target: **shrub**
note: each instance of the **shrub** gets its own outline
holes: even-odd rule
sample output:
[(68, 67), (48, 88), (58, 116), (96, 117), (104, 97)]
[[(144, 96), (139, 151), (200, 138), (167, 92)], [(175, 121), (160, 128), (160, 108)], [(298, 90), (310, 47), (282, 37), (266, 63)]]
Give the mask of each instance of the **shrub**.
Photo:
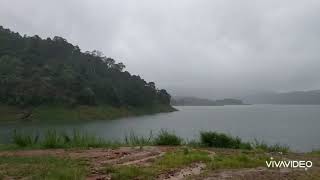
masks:
[(171, 133), (166, 130), (162, 130), (164, 129), (160, 130), (160, 131), (158, 135), (154, 140), (154, 144), (157, 145), (175, 145), (173, 146), (181, 145), (183, 140), (180, 137), (173, 133)]
[(63, 144), (63, 140), (59, 134), (58, 134), (56, 130), (48, 130), (45, 134), (43, 140), (43, 146), (46, 148), (54, 148), (61, 147)]
[(134, 145), (132, 146), (139, 145), (137, 146), (147, 145), (151, 145), (152, 143), (153, 135), (152, 131), (150, 131), (149, 136), (149, 137), (140, 136), (135, 133), (133, 132), (135, 131), (130, 131), (129, 135), (126, 134), (124, 140), (125, 144), (130, 145)]
[(213, 147), (226, 148), (233, 148), (237, 149), (241, 148), (246, 149), (251, 149), (251, 145), (248, 143), (243, 143), (239, 137), (235, 137), (221, 133), (209, 131), (205, 132), (206, 131), (202, 131), (201, 133), (200, 131), (200, 141), (203, 146)]
[(99, 138), (93, 135), (91, 135), (85, 132), (82, 133), (82, 132), (75, 130), (70, 134), (68, 134), (64, 132), (58, 132), (54, 129), (49, 129), (42, 135), (41, 136), (37, 134), (35, 135), (31, 135), (19, 133), (16, 131), (14, 131), (13, 140), (15, 144), (21, 147), (28, 147), (35, 146), (43, 148), (64, 148), (81, 147), (85, 148), (90, 147), (116, 147), (120, 145), (122, 143), (115, 141), (107, 141), (101, 138)]
[(195, 139), (187, 141), (186, 140), (186, 145), (187, 145), (191, 147), (200, 147), (201, 145), (201, 143), (197, 140), (193, 140)]
[[(89, 135), (88, 133), (81, 133), (80, 131), (74, 130), (73, 129), (73, 133), (70, 139), (70, 140), (69, 144), (73, 147), (96, 147), (103, 143), (103, 140), (98, 138), (97, 137), (93, 135)], [(68, 143), (66, 142), (65, 142), (66, 144)]]
[(13, 138), (13, 142), (17, 145), (21, 147), (24, 147), (31, 146), (37, 143), (39, 138), (39, 135), (36, 134), (36, 135), (25, 134), (19, 133), (15, 130), (14, 131)]
[(290, 151), (290, 150), (289, 146), (279, 144), (269, 145), (263, 141), (258, 141), (256, 138), (254, 144), (253, 142), (253, 147), (256, 149), (258, 149), (270, 152), (279, 152), (286, 153)]

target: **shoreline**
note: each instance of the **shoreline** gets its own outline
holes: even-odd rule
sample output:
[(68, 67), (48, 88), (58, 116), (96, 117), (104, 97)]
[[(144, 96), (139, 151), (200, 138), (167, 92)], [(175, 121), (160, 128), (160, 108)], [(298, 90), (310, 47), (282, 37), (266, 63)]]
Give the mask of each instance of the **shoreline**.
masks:
[[(41, 136), (39, 134), (29, 135), (15, 131), (13, 138), (15, 145), (0, 145), (0, 178), (7, 179), (33, 178), (38, 179), (95, 179), (113, 179), (117, 180), (142, 179), (155, 179), (160, 180), (164, 179), (181, 180), (186, 178), (195, 179), (230, 180), (230, 176), (236, 180), (241, 179), (253, 180), (258, 179), (275, 179), (281, 177), (288, 179), (298, 177), (302, 179), (320, 179), (320, 151), (301, 153), (292, 152), (284, 146), (278, 145), (269, 145), (259, 142), (252, 144), (243, 141), (237, 137), (211, 131), (200, 132), (200, 140), (187, 142), (170, 131), (163, 130), (154, 136), (151, 133), (149, 137), (139, 136), (131, 132), (123, 142), (107, 141), (75, 130), (73, 134), (65, 134), (52, 130)], [(267, 162), (272, 161), (311, 161), (314, 165), (307, 170), (299, 168), (268, 167)]]
[(171, 112), (178, 111), (177, 109), (169, 105), (156, 105), (148, 107), (138, 107), (140, 108), (132, 107), (115, 107), (103, 105), (99, 106), (79, 106), (73, 107), (54, 105), (46, 105), (29, 108), (24, 108), (24, 109), (13, 106), (4, 105), (0, 105), (0, 112), (1, 116), (0, 118), (0, 122), (25, 121), (61, 121), (94, 120), (110, 120), (122, 118), (127, 117), (132, 117), (146, 115), (150, 115), (160, 113), (167, 113)]

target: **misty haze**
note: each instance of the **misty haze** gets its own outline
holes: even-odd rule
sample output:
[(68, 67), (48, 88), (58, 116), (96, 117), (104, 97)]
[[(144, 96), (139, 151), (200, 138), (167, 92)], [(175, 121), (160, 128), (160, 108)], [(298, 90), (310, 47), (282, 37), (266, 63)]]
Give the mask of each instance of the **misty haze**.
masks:
[[(123, 0), (69, 0), (65, 1), (31, 0), (27, 1), (1, 0), (0, 5), (0, 179), (208, 179), (273, 179), (277, 178), (296, 179), (320, 179), (320, 119), (320, 34), (320, 1), (312, 0), (265, 0), (257, 1), (241, 0), (141, 0), (137, 1)], [(265, 161), (273, 160), (304, 160), (313, 162), (313, 167), (308, 167), (303, 171), (296, 169), (266, 168)]]

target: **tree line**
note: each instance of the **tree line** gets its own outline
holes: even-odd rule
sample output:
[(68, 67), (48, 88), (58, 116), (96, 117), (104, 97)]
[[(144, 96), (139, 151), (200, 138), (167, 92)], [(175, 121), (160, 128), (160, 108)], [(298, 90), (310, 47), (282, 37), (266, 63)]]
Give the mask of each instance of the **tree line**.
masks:
[(133, 75), (126, 71), (124, 63), (118, 63), (113, 59), (105, 56), (99, 51), (95, 50), (91, 52), (82, 52), (78, 46), (74, 46), (62, 37), (58, 37), (43, 39), (38, 36), (22, 36), (18, 33), (13, 32), (0, 26), (0, 103), (11, 105), (24, 106), (35, 106), (45, 104), (58, 103), (73, 105), (94, 105), (105, 104), (115, 106), (136, 106), (134, 107), (149, 106), (159, 104), (170, 104), (170, 96), (165, 89), (157, 89), (154, 82), (147, 82), (139, 76)]

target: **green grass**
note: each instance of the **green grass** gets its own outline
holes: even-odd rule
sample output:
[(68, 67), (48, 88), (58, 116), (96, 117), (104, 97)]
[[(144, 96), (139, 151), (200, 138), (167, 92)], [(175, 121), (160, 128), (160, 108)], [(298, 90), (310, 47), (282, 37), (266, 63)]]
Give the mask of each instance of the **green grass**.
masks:
[(135, 131), (130, 131), (130, 133), (125, 135), (124, 142), (124, 144), (132, 146), (140, 146), (153, 145), (153, 134), (151, 130), (148, 137), (142, 136), (137, 135), (137, 134), (133, 132)]
[(314, 150), (312, 151), (306, 154), (309, 154), (307, 155), (319, 156), (320, 158), (320, 150)]
[(240, 154), (223, 155), (219, 155), (219, 154), (213, 158), (213, 160), (208, 164), (208, 168), (213, 169), (211, 170), (222, 169), (227, 169), (246, 168), (251, 168), (261, 166), (265, 166), (265, 161), (268, 160), (269, 160), (267, 156), (259, 154), (253, 154), (247, 155), (249, 154), (238, 153)]
[[(39, 121), (65, 121), (88, 120), (106, 120), (119, 118), (123, 117), (134, 116), (149, 114), (153, 114), (163, 112), (171, 112), (177, 110), (172, 107), (164, 105), (156, 105), (149, 107), (141, 107), (137, 108), (129, 107), (128, 108), (122, 107), (117, 108), (115, 107), (105, 105), (95, 106), (81, 106), (71, 107), (63, 105), (44, 105), (32, 108), (32, 113), (28, 120)], [(14, 106), (0, 105), (0, 115), (1, 113), (0, 121), (20, 121), (24, 110)]]
[(235, 137), (222, 133), (215, 132), (209, 131), (204, 131), (200, 132), (200, 144), (207, 147), (227, 148), (240, 149), (250, 149), (252, 148), (250, 144), (251, 143), (247, 143), (243, 142), (242, 141), (239, 137)]
[(211, 158), (209, 157), (207, 152), (200, 151), (196, 150), (189, 150), (181, 149), (176, 151), (167, 153), (162, 157), (156, 160), (151, 166), (147, 167), (138, 167), (133, 165), (131, 166), (122, 166), (114, 167), (108, 166), (104, 169), (106, 173), (110, 173), (113, 179), (123, 180), (130, 179), (154, 179), (158, 175), (162, 173), (170, 170), (184, 167), (196, 162), (205, 162), (205, 163), (209, 162)]
[(266, 165), (265, 162), (269, 158), (263, 154), (254, 153), (250, 154), (243, 153), (241, 152), (229, 154), (217, 154), (213, 156), (209, 156), (208, 152), (199, 150), (192, 150), (188, 148), (180, 149), (172, 152), (168, 152), (162, 157), (158, 159), (149, 166), (145, 167), (140, 167), (132, 165), (130, 166), (108, 166), (105, 168), (105, 172), (111, 174), (113, 180), (114, 179), (124, 180), (131, 179), (154, 179), (159, 175), (166, 172), (185, 167), (197, 162), (201, 162), (206, 164), (207, 166), (205, 170), (210, 171), (220, 169), (252, 168)]
[(158, 134), (155, 135), (157, 136), (154, 136), (152, 131), (150, 131), (149, 136), (145, 137), (146, 136), (140, 136), (135, 133), (132, 131), (127, 135), (125, 135), (124, 142), (124, 144), (132, 146), (138, 146), (153, 145), (157, 145), (161, 146), (162, 145), (166, 145), (177, 146), (182, 144), (183, 140), (183, 139), (172, 132), (167, 131), (169, 130), (161, 129)]
[(208, 152), (197, 150), (191, 150), (187, 148), (188, 149), (183, 149), (172, 152), (167, 153), (161, 158), (156, 161), (153, 166), (159, 172), (165, 171), (165, 170), (177, 168), (189, 165), (190, 164), (196, 162), (208, 162), (212, 159), (209, 156)]
[(54, 148), (72, 148), (76, 147), (78, 148), (101, 147), (107, 147), (130, 146), (135, 146), (158, 145), (171, 145), (175, 146), (177, 145), (181, 145), (183, 139), (172, 133), (171, 133), (166, 130), (162, 130), (154, 137), (151, 130), (148, 137), (136, 135), (132, 130), (129, 135), (125, 135), (124, 142), (116, 141), (107, 141), (103, 139), (89, 134), (85, 132), (82, 132), (75, 130), (70, 134), (59, 132), (53, 129), (49, 129), (42, 135), (36, 134), (32, 134), (14, 131), (13, 140), (14, 144), (18, 147), (23, 148), (43, 148), (47, 149)]
[(172, 132), (170, 132), (167, 130), (161, 129), (159, 133), (155, 139), (154, 140), (154, 144), (157, 145), (170, 145), (177, 146), (182, 144), (183, 141), (184, 140)]
[(252, 146), (255, 148), (253, 149), (261, 150), (269, 152), (277, 152), (288, 153), (290, 150), (289, 146), (278, 144), (276, 144), (270, 145), (262, 141), (259, 141), (255, 139), (255, 141)]
[(57, 131), (53, 129), (45, 132), (43, 136), (38, 135), (40, 134), (35, 135), (14, 131), (13, 141), (15, 146), (11, 145), (7, 145), (7, 148), (3, 144), (0, 149), (14, 149), (24, 148), (35, 149), (42, 148), (46, 149), (57, 148), (86, 148), (93, 147), (91, 148), (104, 147), (118, 147), (123, 144), (119, 142), (115, 141), (107, 141), (101, 138), (95, 136), (87, 134), (89, 133), (82, 132), (75, 130), (70, 134), (65, 133)]
[(185, 145), (191, 147), (214, 147), (219, 148), (242, 149), (253, 149), (268, 152), (279, 152), (286, 153), (290, 151), (289, 147), (277, 144), (273, 145), (269, 145), (263, 142), (255, 141), (254, 143), (244, 142), (239, 138), (220, 133), (212, 132), (200, 132), (200, 140), (185, 141), (174, 133), (164, 129), (160, 130), (155, 136), (151, 130), (149, 136), (140, 136), (132, 131), (124, 137), (124, 141), (108, 141), (93, 135), (75, 130), (70, 134), (69, 134), (52, 129), (47, 131), (42, 135), (34, 133), (33, 134), (14, 131), (12, 139), (13, 139), (14, 145), (1, 145), (0, 149), (10, 149), (29, 148), (33, 149), (38, 148), (71, 148), (108, 147), (131, 146), (146, 146), (155, 145), (178, 146)]
[(24, 178), (31, 179), (40, 180), (44, 179), (53, 180), (57, 179), (64, 180), (80, 180), (85, 178), (87, 171), (82, 162), (68, 159), (61, 159), (53, 157), (15, 157), (9, 156), (11, 157), (0, 157), (0, 179), (7, 177), (13, 177), (16, 179)]
[(20, 133), (15, 130), (14, 129), (13, 138), (13, 142), (17, 145), (21, 147), (33, 146), (34, 145), (38, 143), (39, 136), (38, 135), (28, 134), (24, 134)]

